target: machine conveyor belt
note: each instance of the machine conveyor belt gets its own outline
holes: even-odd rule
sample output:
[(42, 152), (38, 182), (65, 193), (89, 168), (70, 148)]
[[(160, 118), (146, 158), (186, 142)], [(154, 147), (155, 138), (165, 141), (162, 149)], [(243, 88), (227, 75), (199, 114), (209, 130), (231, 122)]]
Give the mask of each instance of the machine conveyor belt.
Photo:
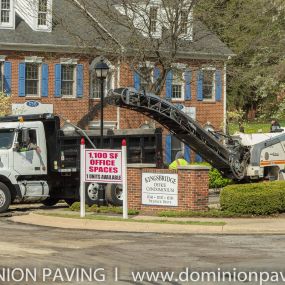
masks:
[(184, 143), (188, 145), (193, 150), (201, 155), (202, 158), (216, 168), (224, 172), (229, 172), (231, 168), (230, 163), (230, 151), (212, 134), (204, 129), (194, 120), (182, 111), (178, 109), (175, 105), (153, 94), (142, 92), (138, 92), (132, 88), (119, 88), (110, 92), (106, 99), (107, 103), (121, 107), (134, 110), (143, 114), (153, 119), (159, 123)]

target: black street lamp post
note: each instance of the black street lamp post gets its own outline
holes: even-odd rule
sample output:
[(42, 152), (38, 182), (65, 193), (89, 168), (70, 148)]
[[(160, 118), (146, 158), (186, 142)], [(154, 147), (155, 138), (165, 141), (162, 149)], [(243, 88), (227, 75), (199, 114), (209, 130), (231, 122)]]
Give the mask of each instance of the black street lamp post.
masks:
[(101, 112), (100, 131), (100, 148), (103, 148), (103, 138), (104, 120), (103, 108), (104, 92), (104, 81), (108, 75), (109, 69), (108, 65), (105, 63), (103, 59), (101, 59), (101, 61), (95, 66), (95, 70), (97, 78), (100, 79), (101, 87)]
[[(95, 70), (97, 78), (100, 80), (101, 86), (101, 106), (100, 104), (101, 110), (100, 130), (100, 148), (102, 149), (104, 146), (103, 141), (104, 117), (103, 109), (104, 107), (103, 103), (104, 97), (104, 81), (106, 78), (108, 74), (109, 68), (107, 64), (105, 63), (103, 59), (101, 59), (101, 61), (95, 66)], [(104, 205), (105, 201), (105, 196), (104, 185), (100, 183), (98, 191), (98, 204), (99, 206)]]

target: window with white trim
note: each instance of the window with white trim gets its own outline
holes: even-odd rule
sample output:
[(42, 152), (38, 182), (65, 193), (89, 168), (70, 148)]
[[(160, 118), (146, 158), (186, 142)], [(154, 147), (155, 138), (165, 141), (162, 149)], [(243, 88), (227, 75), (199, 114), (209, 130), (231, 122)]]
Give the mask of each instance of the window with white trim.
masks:
[(1, 4), (0, 9), (1, 7), (0, 20), (1, 24), (10, 24), (11, 20), (11, 0), (1, 0)]
[(38, 26), (47, 26), (48, 7), (48, 1), (46, 0), (39, 0), (38, 5)]
[(140, 89), (142, 90), (149, 91), (150, 84), (152, 83), (152, 68), (148, 67), (142, 67), (139, 69), (140, 75), (141, 73), (140, 80)]
[(26, 63), (25, 72), (25, 92), (26, 96), (39, 96), (40, 94), (40, 70), (40, 64), (38, 63)]
[[(91, 97), (94, 99), (100, 99), (101, 97), (101, 80), (97, 78), (96, 73), (97, 72), (93, 72), (92, 75), (92, 90)], [(111, 71), (110, 70), (106, 78), (103, 83), (104, 97), (106, 97), (109, 90), (113, 88), (113, 72)]]
[(151, 8), (150, 6), (149, 17), (149, 28), (151, 33), (156, 33), (157, 31), (158, 14), (158, 7), (154, 6), (152, 6)]
[[(90, 98), (93, 99), (100, 99), (101, 97), (101, 80), (97, 78), (95, 70), (95, 67), (102, 58), (98, 57), (93, 60), (90, 67), (90, 82), (91, 80), (90, 89)], [(109, 90), (114, 88), (115, 80), (115, 67), (107, 60), (109, 59), (104, 58), (104, 62), (108, 65), (109, 69), (107, 76), (103, 83), (104, 85), (103, 84), (104, 97), (106, 97)]]
[(76, 71), (76, 65), (72, 64), (62, 64), (61, 71), (61, 95), (65, 97), (75, 97), (75, 91)]
[(171, 161), (174, 161), (175, 159), (176, 154), (180, 151), (183, 151), (183, 143), (178, 139), (174, 136), (172, 136), (171, 141)]
[(173, 72), (173, 76), (172, 91), (172, 99), (175, 100), (183, 100), (184, 98), (184, 87), (183, 72), (179, 70), (177, 70)]
[(203, 100), (214, 100), (215, 98), (215, 69), (203, 69)]

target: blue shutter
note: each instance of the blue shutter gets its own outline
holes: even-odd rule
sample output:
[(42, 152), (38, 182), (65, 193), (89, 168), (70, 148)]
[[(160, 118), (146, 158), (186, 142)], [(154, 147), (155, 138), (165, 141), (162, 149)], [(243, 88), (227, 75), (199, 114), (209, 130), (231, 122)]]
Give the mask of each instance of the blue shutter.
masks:
[(134, 72), (134, 80), (133, 78), (134, 82), (134, 87), (138, 92), (140, 89), (140, 84), (141, 84), (140, 80), (140, 76), (135, 70)]
[(5, 61), (4, 64), (4, 93), (8, 95), (11, 95), (11, 87), (12, 71), (12, 63), (7, 61)]
[(196, 153), (195, 159), (196, 160), (194, 161), (199, 163), (203, 161), (202, 157), (200, 155)]
[(55, 64), (55, 97), (61, 97), (61, 64)]
[(190, 71), (186, 71), (184, 74), (185, 86), (185, 100), (191, 100), (191, 73)]
[(172, 97), (172, 85), (173, 77), (173, 73), (171, 70), (167, 73), (166, 80), (166, 99), (171, 99)]
[(190, 147), (189, 146), (185, 144), (184, 147), (184, 156), (186, 161), (190, 163), (191, 161)]
[(19, 97), (25, 97), (25, 78), (26, 64), (24, 63), (20, 63), (19, 66), (19, 70), (18, 87), (18, 93)]
[(41, 81), (42, 87), (41, 85), (42, 92), (41, 96), (44, 97), (48, 97), (48, 64), (43, 63), (42, 66), (42, 83)]
[(216, 70), (215, 76), (216, 84), (216, 101), (221, 101), (222, 97), (222, 83), (221, 72), (220, 70)]
[(200, 70), (197, 74), (197, 100), (199, 101), (203, 101), (203, 71)]
[(172, 162), (171, 159), (171, 137), (172, 139), (171, 135), (167, 135), (166, 137), (165, 146), (165, 155), (166, 163), (169, 164)]
[(77, 96), (78, 98), (82, 98), (83, 96), (83, 66), (82, 64), (78, 64), (77, 67)]
[(157, 67), (155, 67), (154, 70), (154, 80), (157, 80), (159, 78), (160, 74), (160, 69)]
[(160, 70), (157, 66), (156, 68), (155, 66), (153, 74), (155, 85), (155, 90), (156, 92), (158, 88), (158, 84), (157, 80), (159, 79), (160, 75)]

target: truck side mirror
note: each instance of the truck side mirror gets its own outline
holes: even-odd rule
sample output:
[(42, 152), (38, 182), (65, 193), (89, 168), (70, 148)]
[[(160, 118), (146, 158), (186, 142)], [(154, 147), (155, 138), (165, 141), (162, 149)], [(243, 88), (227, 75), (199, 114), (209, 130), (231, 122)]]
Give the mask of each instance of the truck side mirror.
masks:
[(29, 141), (30, 141), (29, 130), (28, 128), (24, 128), (20, 131), (22, 131), (21, 142), (19, 142), (23, 145), (28, 145)]

